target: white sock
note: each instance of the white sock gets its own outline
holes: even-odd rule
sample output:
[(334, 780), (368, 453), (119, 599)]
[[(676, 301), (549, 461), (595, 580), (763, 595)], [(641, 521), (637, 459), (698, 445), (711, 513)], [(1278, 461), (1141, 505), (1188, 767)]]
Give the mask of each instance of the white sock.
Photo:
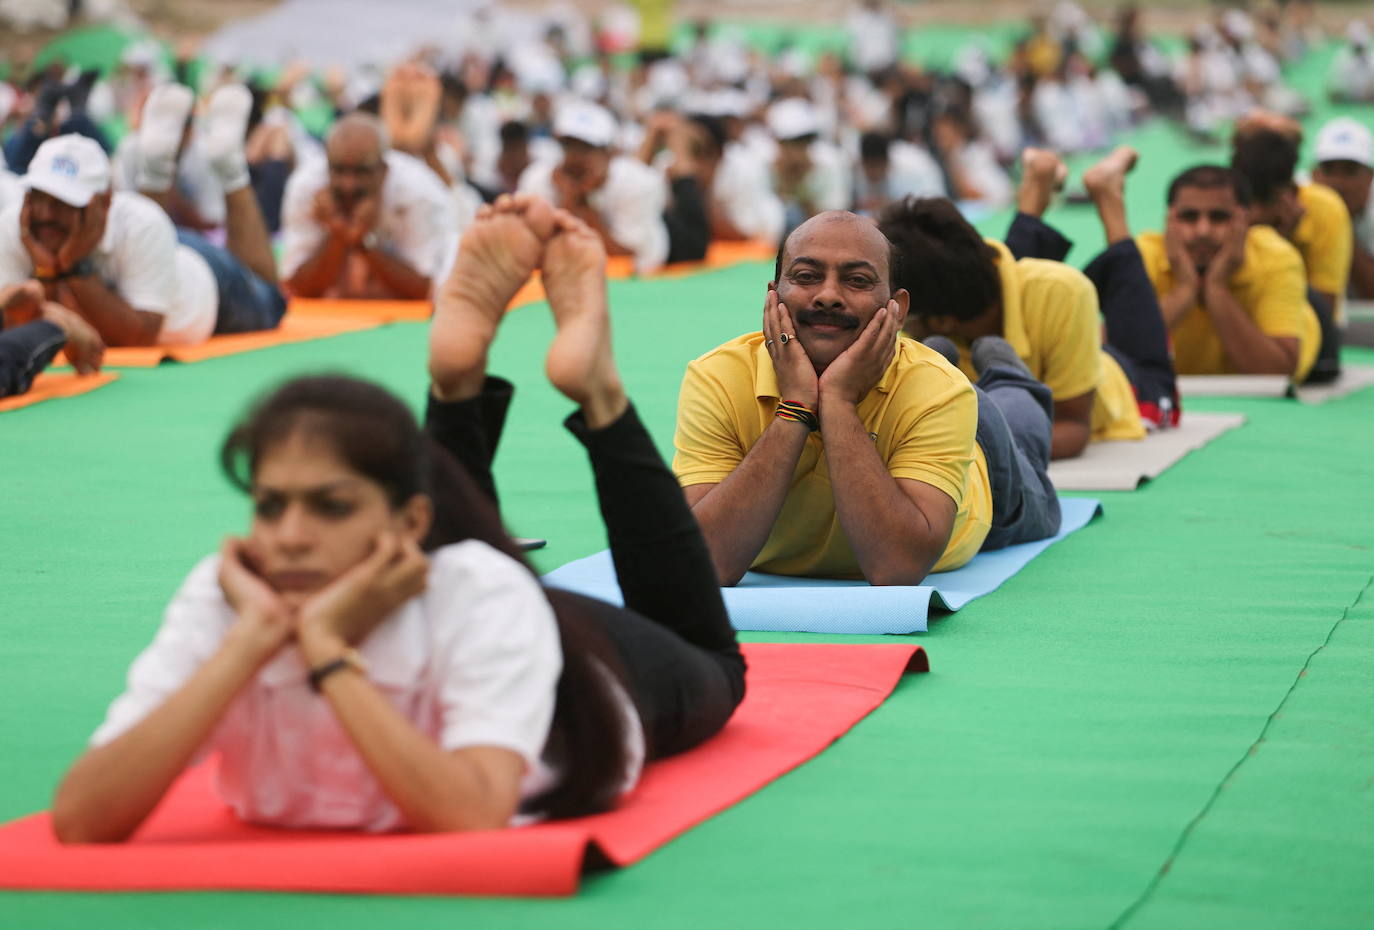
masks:
[(212, 169), (220, 180), (227, 194), (249, 185), (250, 181), (244, 150), (246, 128), (252, 105), (252, 93), (242, 84), (229, 84), (217, 89), (209, 99), (202, 130), (202, 148)]
[(144, 104), (137, 140), (136, 183), (140, 190), (162, 192), (170, 189), (176, 176), (178, 154), (187, 120), (194, 102), (194, 96), (190, 88), (177, 84), (162, 84), (153, 88)]

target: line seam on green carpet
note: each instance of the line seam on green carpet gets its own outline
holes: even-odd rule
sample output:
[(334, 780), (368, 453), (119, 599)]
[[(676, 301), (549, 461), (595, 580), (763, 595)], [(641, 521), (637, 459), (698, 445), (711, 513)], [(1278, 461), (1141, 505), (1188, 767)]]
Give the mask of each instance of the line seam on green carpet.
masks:
[(1276, 707), (1267, 718), (1259, 734), (1214, 789), (1200, 810), (1185, 826), (1163, 863), (1142, 892), (1109, 926), (1109, 930), (1120, 930), (1147, 903), (1157, 890), (1196, 829), (1206, 817), (1229, 784), (1235, 779), (1245, 762), (1254, 757), (1266, 738), (1273, 724), (1307, 673), (1312, 662), (1331, 642), (1336, 632), (1374, 584), (1374, 575), (1365, 584), (1331, 627), (1323, 641), (1310, 653)]

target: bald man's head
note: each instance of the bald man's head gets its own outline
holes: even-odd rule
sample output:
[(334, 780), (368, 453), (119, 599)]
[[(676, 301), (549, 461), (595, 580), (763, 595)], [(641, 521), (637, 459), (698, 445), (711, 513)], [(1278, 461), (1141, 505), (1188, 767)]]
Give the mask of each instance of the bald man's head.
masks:
[(839, 235), (855, 235), (863, 238), (873, 250), (875, 259), (880, 252), (884, 258), (881, 264), (884, 281), (891, 287), (897, 263), (900, 259), (900, 254), (887, 240), (872, 220), (848, 211), (826, 211), (806, 220), (789, 234), (780, 246), (776, 257), (774, 282), (780, 278), (791, 244), (801, 236), (810, 235), (817, 228), (827, 228)]
[(796, 335), (819, 373), (856, 340), (880, 307), (895, 299), (900, 317), (904, 320), (907, 308), (906, 291), (893, 292), (890, 285), (895, 258), (892, 246), (872, 221), (847, 211), (821, 213), (796, 228), (785, 240), (777, 256), (774, 287), (797, 327)]
[(388, 148), (388, 137), (385, 127), (377, 117), (366, 113), (356, 112), (344, 116), (335, 123), (326, 137), (325, 148), (328, 161), (330, 189), (340, 208), (347, 213), (362, 199), (379, 195), (386, 175), (385, 155)]

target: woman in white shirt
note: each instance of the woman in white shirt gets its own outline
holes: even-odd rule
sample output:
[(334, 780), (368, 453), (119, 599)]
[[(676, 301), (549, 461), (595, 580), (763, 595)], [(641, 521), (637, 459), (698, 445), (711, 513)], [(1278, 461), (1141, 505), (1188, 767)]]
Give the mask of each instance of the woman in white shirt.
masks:
[[(504, 197), (499, 209), (485, 208), (466, 236), (436, 309), (431, 366), (434, 382), (424, 433), (402, 403), (375, 385), (342, 376), (290, 381), (260, 402), (230, 434), (221, 453), (226, 473), (254, 498), (251, 531), (196, 567), (170, 605), (156, 639), (131, 666), (129, 684), (59, 788), (53, 806), (54, 830), (63, 842), (104, 842), (128, 839), (197, 754), (219, 751), (219, 793), (243, 820), (286, 827), (436, 831), (498, 828), (530, 817), (579, 815), (608, 808), (636, 780), (644, 760), (688, 749), (720, 730), (742, 698), (744, 667), (704, 542), (676, 484), (626, 398), (610, 355), (604, 284), (605, 254), (597, 234), (565, 212)], [(539, 262), (560, 329), (548, 362), (551, 381), (581, 405), (566, 424), (588, 449), (626, 608), (540, 587), (483, 491), (510, 391), (484, 373), (486, 347), (509, 297)], [(474, 466), (470, 476), (444, 448)]]

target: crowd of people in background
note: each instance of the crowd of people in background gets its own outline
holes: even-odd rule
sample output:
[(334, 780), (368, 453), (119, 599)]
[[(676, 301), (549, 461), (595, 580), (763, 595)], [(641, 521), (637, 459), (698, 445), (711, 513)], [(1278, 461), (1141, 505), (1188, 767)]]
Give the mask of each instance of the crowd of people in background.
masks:
[[(45, 313), (35, 280), (46, 281), (46, 297), (79, 309), (81, 259), (91, 259), (124, 307), (102, 300), (110, 314), (79, 312), (107, 345), (194, 341), (219, 333), (276, 325), (285, 296), (426, 299), (451, 265), (459, 238), (480, 205), (517, 191), (539, 194), (597, 229), (611, 255), (629, 255), (638, 274), (703, 257), (712, 241), (748, 239), (774, 243), (820, 211), (852, 209), (869, 217), (908, 197), (947, 197), (971, 218), (1015, 203), (1017, 162), (1027, 147), (1069, 154), (1109, 148), (1122, 132), (1146, 118), (1174, 118), (1200, 138), (1214, 139), (1256, 110), (1284, 123), (1283, 137), (1296, 148), (1308, 102), (1284, 82), (1283, 69), (1322, 40), (1309, 3), (1291, 2), (1255, 14), (1218, 6), (1172, 53), (1150, 33), (1141, 10), (1130, 6), (1102, 25), (1071, 1), (1037, 14), (1004, 56), (979, 37), (956, 51), (947, 70), (920, 67), (903, 54), (904, 31), (882, 0), (863, 0), (844, 21), (847, 51), (810, 53), (797, 43), (763, 55), (735, 29), (701, 22), (671, 48), (616, 9), (594, 21), (567, 6), (552, 7), (538, 24), (516, 26), (498, 6), (479, 6), (435, 33), (457, 38), (417, 49), (404, 60), (321, 70), (293, 62), (267, 81), (247, 62), (215, 63), (185, 46), (172, 56), (149, 40), (129, 44), (113, 72), (81, 71), (55, 59), (40, 69), (15, 68), (0, 89), (5, 165), (0, 171), (0, 237), (15, 255), (0, 277), (6, 315), (13, 322)], [(59, 217), (51, 227), (24, 207), (25, 189), (48, 190), (31, 172), (42, 146), (73, 135), (93, 141), (77, 162), (115, 191), (107, 239), (58, 268), (17, 229), (26, 217), (59, 248), (76, 219)], [(1348, 120), (1322, 133), (1315, 162), (1288, 172), (1309, 191), (1308, 175), (1339, 192), (1353, 223), (1352, 294), (1374, 296), (1374, 214), (1368, 191), (1374, 168), (1367, 126)], [(164, 278), (151, 295), (129, 259), (116, 270), (110, 252), (137, 196), (152, 199), (176, 232), (171, 246), (160, 216), (159, 249), (135, 251)], [(1351, 21), (1331, 71), (1332, 99), (1374, 102), (1374, 65), (1367, 26)], [(1314, 285), (1336, 320), (1343, 293)], [(80, 193), (58, 205), (85, 207)]]

